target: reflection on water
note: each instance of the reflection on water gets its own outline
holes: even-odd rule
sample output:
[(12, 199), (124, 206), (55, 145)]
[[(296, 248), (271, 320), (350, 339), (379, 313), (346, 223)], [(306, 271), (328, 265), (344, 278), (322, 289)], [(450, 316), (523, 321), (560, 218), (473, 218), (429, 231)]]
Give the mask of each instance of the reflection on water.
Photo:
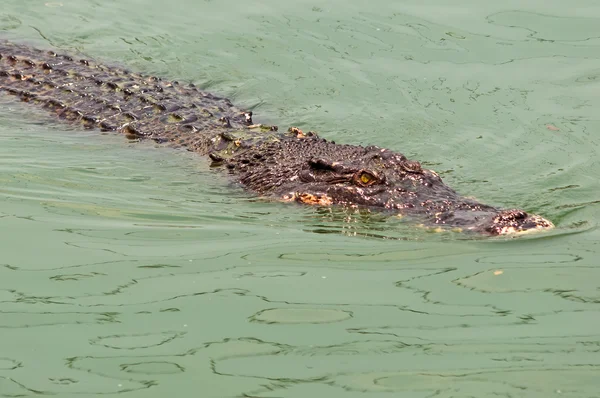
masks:
[(335, 141), (389, 146), (434, 168), (459, 192), (502, 207), (522, 207), (550, 218), (559, 226), (554, 232), (517, 238), (483, 239), (452, 232), (438, 233), (383, 214), (273, 203), (250, 196), (194, 155), (89, 132), (68, 131), (31, 108), (0, 99), (0, 397), (42, 395), (71, 396), (119, 394), (130, 397), (166, 396), (249, 397), (595, 397), (600, 387), (600, 329), (597, 251), (597, 138), (598, 76), (596, 9), (546, 3), (428, 4), (380, 1), (369, 6), (353, 1), (327, 3), (235, 2), (138, 2), (130, 0), (112, 4), (92, 1), (62, 2), (62, 7), (7, 1), (0, 13), (0, 28), (8, 37), (75, 50), (145, 72), (193, 81), (251, 108), (267, 122), (313, 128)]

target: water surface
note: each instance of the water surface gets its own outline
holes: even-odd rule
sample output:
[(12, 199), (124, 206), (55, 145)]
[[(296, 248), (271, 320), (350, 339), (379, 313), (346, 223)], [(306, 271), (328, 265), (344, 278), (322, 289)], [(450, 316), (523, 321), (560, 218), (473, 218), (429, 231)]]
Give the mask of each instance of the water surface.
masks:
[(194, 83), (254, 111), (258, 121), (313, 130), (338, 142), (382, 145), (398, 150), (441, 173), (448, 184), (491, 205), (522, 208), (546, 216), (557, 224), (556, 232), (515, 239), (469, 239), (459, 234), (435, 234), (393, 218), (268, 202), (249, 195), (196, 155), (148, 144), (128, 143), (123, 137), (74, 130), (25, 105), (0, 98), (0, 396), (89, 396), (115, 394), (131, 397), (197, 396), (216, 397), (597, 397), (600, 386), (600, 309), (598, 253), (598, 110), (600, 82), (600, 8), (593, 2), (445, 2), (273, 1), (28, 1), (4, 0), (0, 16), (0, 36), (46, 48), (58, 48), (143, 72)]

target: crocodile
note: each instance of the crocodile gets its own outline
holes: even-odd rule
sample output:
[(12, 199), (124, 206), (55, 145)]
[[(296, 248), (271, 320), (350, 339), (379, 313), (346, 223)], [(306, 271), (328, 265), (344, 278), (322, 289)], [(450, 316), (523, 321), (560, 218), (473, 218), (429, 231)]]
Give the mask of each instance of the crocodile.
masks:
[(320, 206), (338, 205), (353, 208), (384, 211), (394, 215), (412, 217), (422, 225), (435, 228), (468, 231), (486, 235), (505, 235), (553, 228), (552, 222), (540, 216), (517, 209), (504, 209), (484, 204), (459, 194), (444, 183), (436, 172), (425, 168), (416, 160), (410, 160), (401, 153), (381, 147), (340, 144), (322, 138), (316, 133), (293, 127), (280, 131), (278, 127), (255, 123), (252, 112), (237, 108), (229, 100), (201, 90), (193, 84), (183, 84), (103, 64), (92, 60), (0, 40), (0, 90), (21, 100), (47, 110), (60, 120), (83, 128), (120, 133), (130, 140), (149, 139), (168, 146), (183, 148), (209, 157), (212, 166), (221, 168), (247, 189), (263, 197)]

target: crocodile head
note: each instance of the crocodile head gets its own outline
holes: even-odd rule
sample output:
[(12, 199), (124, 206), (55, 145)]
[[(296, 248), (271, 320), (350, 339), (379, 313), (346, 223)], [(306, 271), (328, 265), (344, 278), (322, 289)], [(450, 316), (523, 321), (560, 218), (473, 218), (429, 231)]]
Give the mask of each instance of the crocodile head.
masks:
[(435, 172), (422, 168), (419, 162), (409, 160), (402, 154), (377, 147), (353, 147), (349, 148), (341, 148), (339, 155), (312, 156), (300, 167), (296, 175), (280, 187), (279, 192), (293, 187), (293, 198), (304, 203), (339, 204), (349, 206), (360, 206), (379, 207), (391, 210), (411, 209), (420, 206), (422, 202), (442, 197), (445, 192), (450, 196), (456, 196), (455, 192), (449, 189)]
[[(461, 196), (445, 184), (437, 173), (422, 167), (419, 162), (409, 160), (400, 153), (375, 146), (364, 147), (313, 140), (302, 140), (285, 143), (274, 143), (262, 149), (252, 157), (246, 155), (235, 162), (245, 170), (242, 180), (243, 184), (258, 192), (276, 196), (284, 200), (316, 205), (331, 205), (335, 204), (353, 207), (379, 208), (396, 214), (414, 216), (428, 226), (456, 227), (492, 235), (500, 235), (531, 230), (551, 228), (553, 224), (542, 218), (517, 210), (504, 211)], [(278, 154), (274, 158), (271, 153)]]

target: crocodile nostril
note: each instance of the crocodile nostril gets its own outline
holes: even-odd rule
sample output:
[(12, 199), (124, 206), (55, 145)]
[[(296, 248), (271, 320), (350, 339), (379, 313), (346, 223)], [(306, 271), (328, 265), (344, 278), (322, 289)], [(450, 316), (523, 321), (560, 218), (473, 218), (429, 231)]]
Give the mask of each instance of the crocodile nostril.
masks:
[(515, 210), (509, 210), (501, 212), (498, 217), (500, 220), (507, 221), (514, 221), (527, 219), (528, 215), (525, 211), (519, 210), (513, 209)]

